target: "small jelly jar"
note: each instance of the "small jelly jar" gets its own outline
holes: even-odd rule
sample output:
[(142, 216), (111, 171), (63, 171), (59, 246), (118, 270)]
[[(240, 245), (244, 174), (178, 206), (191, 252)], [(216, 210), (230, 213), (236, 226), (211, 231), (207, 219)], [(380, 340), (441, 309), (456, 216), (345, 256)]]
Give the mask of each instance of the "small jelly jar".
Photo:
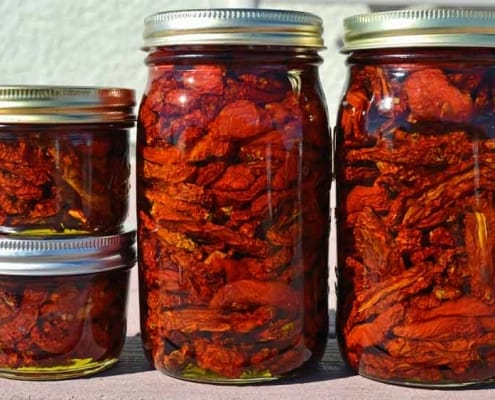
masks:
[(344, 53), (348, 55), (349, 78), (342, 101), (336, 128), (335, 165), (337, 196), (338, 307), (337, 330), (342, 355), (355, 371), (365, 376), (391, 383), (431, 387), (451, 387), (493, 382), (495, 378), (495, 62), (495, 12), (461, 9), (416, 9), (355, 16), (345, 20)]
[(140, 105), (137, 145), (137, 206), (142, 339), (147, 356), (158, 370), (178, 378), (207, 382), (240, 384), (273, 380), (298, 375), (316, 366), (323, 354), (328, 335), (328, 255), (330, 167), (330, 138), (326, 105), (319, 79), (320, 51), (323, 47), (321, 18), (311, 14), (280, 10), (216, 9), (159, 13), (146, 19), (145, 37), (149, 82)]
[(0, 377), (30, 380), (52, 380), (87, 376), (111, 367), (118, 359), (126, 337), (126, 312), (130, 271), (135, 263), (135, 231), (110, 236), (49, 238), (5, 237), (0, 238)]
[(0, 205), (0, 233), (57, 234), (112, 234), (120, 231), (128, 215), (129, 178), (130, 174), (129, 143), (130, 128), (134, 126), (134, 91), (127, 89), (78, 87), (18, 86), (0, 86)]

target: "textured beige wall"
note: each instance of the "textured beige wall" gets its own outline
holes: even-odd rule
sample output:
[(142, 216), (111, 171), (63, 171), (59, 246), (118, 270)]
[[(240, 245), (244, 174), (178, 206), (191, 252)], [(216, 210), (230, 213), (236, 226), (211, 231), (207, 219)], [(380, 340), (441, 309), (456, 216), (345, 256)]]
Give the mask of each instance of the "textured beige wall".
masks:
[[(120, 86), (134, 88), (140, 96), (146, 82), (146, 70), (143, 63), (145, 54), (140, 49), (144, 18), (152, 13), (174, 9), (219, 6), (223, 4), (236, 4), (236, 0), (80, 0), (76, 1), (64, 0), (0, 0), (0, 84), (50, 84)], [(324, 19), (326, 49), (323, 53), (325, 61), (321, 68), (322, 81), (332, 117), (345, 75), (345, 65), (336, 45), (341, 29), (341, 20), (345, 16), (366, 11), (367, 7), (359, 4), (338, 5), (312, 0), (303, 2), (292, 1), (260, 0), (257, 5), (264, 8), (293, 9), (316, 13)], [(239, 0), (237, 4), (246, 5), (251, 1)]]
[[(145, 53), (140, 50), (144, 18), (152, 13), (175, 9), (230, 6), (237, 4), (247, 6), (257, 0), (207, 0), (75, 0), (0, 0), (0, 84), (41, 84), (134, 87), (139, 101), (145, 85), (147, 72), (143, 62)], [(341, 31), (342, 19), (346, 16), (367, 11), (365, 4), (333, 4), (321, 0), (297, 1), (260, 0), (256, 3), (261, 8), (291, 9), (312, 12), (322, 17), (324, 21), (324, 38), (327, 49), (321, 53), (325, 60), (321, 67), (321, 80), (326, 95), (331, 123), (333, 127), (338, 102), (345, 79), (345, 59), (338, 51), (338, 42)], [(330, 283), (332, 290), (330, 305), (334, 308), (334, 258), (332, 249), (330, 266), (332, 272)], [(135, 210), (131, 209), (129, 220), (135, 222)], [(335, 230), (332, 230), (332, 245), (334, 237)]]

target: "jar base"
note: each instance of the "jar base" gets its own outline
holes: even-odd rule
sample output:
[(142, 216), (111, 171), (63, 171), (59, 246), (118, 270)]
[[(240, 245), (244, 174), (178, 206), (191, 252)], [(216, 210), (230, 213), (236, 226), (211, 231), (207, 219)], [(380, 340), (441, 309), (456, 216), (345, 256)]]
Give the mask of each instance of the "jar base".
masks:
[(34, 367), (8, 368), (9, 369), (0, 368), (0, 378), (5, 378), (19, 380), (44, 381), (51, 380), (59, 380), (84, 377), (98, 373), (110, 368), (118, 361), (118, 357), (102, 361), (74, 360), (73, 366), (38, 367)]
[(479, 387), (493, 386), (495, 383), (495, 377), (483, 380), (483, 381), (456, 382), (436, 383), (427, 383), (407, 381), (391, 380), (384, 379), (371, 376), (361, 373), (358, 374), (365, 378), (382, 383), (389, 384), (397, 386), (409, 387), (413, 388), (434, 389), (456, 389), (469, 388), (471, 389)]
[(192, 374), (182, 375), (174, 374), (168, 371), (158, 370), (163, 374), (173, 378), (191, 382), (211, 384), (224, 385), (246, 385), (266, 383), (278, 381), (287, 377), (281, 376), (267, 376), (265, 377), (261, 376), (250, 378), (224, 378), (220, 376), (207, 376), (198, 374), (196, 376)]
[(266, 384), (284, 382), (296, 379), (297, 378), (303, 378), (316, 370), (319, 364), (319, 359), (313, 359), (293, 370), (275, 375), (273, 375), (269, 372), (260, 372), (256, 375), (247, 373), (245, 377), (239, 378), (226, 378), (211, 372), (202, 369), (198, 367), (192, 367), (191, 370), (181, 374), (175, 374), (171, 371), (156, 369), (160, 372), (170, 377), (186, 381), (200, 383), (222, 385), (247, 385)]

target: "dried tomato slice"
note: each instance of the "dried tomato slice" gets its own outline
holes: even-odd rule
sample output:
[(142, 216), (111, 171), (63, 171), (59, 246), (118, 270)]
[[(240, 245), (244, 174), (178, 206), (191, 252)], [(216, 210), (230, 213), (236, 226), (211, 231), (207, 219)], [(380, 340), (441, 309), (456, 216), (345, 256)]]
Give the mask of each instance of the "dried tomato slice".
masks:
[(486, 109), (486, 92), (493, 90), (492, 68), (473, 64), (460, 66), (448, 62), (428, 63), (408, 63), (395, 59), (376, 66), (362, 62), (351, 64), (350, 81), (342, 101), (336, 132), (336, 154), (338, 250), (339, 255), (338, 326), (342, 355), (356, 371), (368, 376), (388, 381), (429, 385), (480, 382), (494, 375), (492, 331), (495, 308), (494, 263), (495, 225), (493, 149), (492, 112)]
[[(327, 290), (327, 248), (329, 211), (328, 206), (330, 175), (329, 137), (325, 109), (318, 94), (308, 83), (298, 91), (293, 89), (285, 66), (254, 66), (248, 71), (240, 64), (214, 61), (211, 65), (154, 66), (155, 70), (164, 69), (159, 80), (154, 80), (142, 101), (138, 137), (138, 242), (141, 250), (140, 263), (142, 329), (144, 346), (157, 368), (172, 375), (202, 379), (209, 374), (219, 379), (245, 379), (282, 375), (301, 367), (320, 357), (325, 344), (328, 325)], [(169, 127), (190, 124), (191, 137), (176, 140), (168, 133)], [(183, 96), (184, 107), (163, 108), (173, 94), (184, 93), (187, 89), (195, 94)], [(315, 79), (309, 71), (304, 79)], [(325, 254), (315, 258), (312, 254)]]

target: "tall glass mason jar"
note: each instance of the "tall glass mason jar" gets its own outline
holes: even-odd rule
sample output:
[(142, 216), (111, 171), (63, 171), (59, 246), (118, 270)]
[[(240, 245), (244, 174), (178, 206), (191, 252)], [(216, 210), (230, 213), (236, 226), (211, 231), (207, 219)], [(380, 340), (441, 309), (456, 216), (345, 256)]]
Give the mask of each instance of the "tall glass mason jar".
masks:
[(432, 9), (397, 11), (350, 17), (344, 21), (345, 29), (344, 53), (348, 54), (349, 78), (340, 108), (336, 131), (336, 149), (338, 272), (338, 336), (342, 354), (353, 369), (364, 376), (392, 383), (425, 386), (458, 386), (494, 381), (495, 375), (495, 12), (463, 10)]
[(328, 327), (328, 238), (329, 228), (330, 144), (326, 105), (320, 84), (318, 67), (322, 60), (317, 52), (323, 48), (321, 18), (311, 14), (286, 11), (238, 9), (168, 11), (150, 16), (145, 21), (145, 49), (148, 53), (149, 81), (139, 111), (137, 151), (137, 190), (140, 294), (143, 344), (150, 361), (163, 373), (184, 379), (222, 383), (246, 383), (266, 381), (295, 374), (318, 362), (324, 352)]

